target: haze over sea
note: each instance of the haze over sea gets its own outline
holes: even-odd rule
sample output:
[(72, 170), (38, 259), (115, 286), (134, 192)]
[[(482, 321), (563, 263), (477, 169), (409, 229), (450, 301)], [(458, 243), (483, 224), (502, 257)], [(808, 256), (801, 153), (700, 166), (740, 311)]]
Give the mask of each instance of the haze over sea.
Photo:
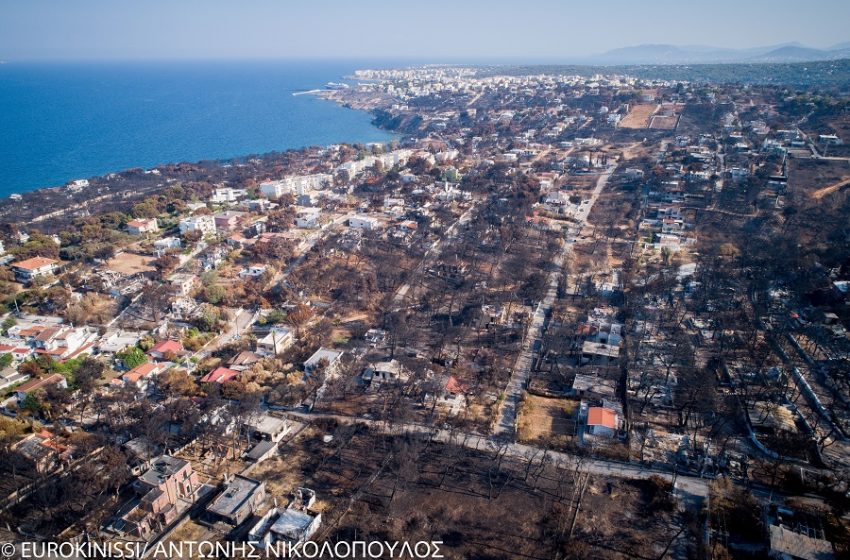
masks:
[(369, 63), (318, 61), (224, 61), (220, 62), (184, 62), (14, 63), (0, 64), (0, 197), (37, 188), (61, 185), (72, 179), (86, 178), (133, 167), (150, 168), (163, 163), (223, 159), (278, 150), (345, 142), (389, 141), (393, 136), (371, 125), (371, 116), (366, 112), (350, 110), (311, 95), (292, 96), (294, 91), (321, 88), (329, 81), (336, 81)]

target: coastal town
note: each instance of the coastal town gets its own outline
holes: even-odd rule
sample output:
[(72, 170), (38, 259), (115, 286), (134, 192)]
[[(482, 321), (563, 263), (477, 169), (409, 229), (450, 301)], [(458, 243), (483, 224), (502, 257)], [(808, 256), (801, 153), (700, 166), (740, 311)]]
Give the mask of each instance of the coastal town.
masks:
[(347, 81), (307, 94), (372, 114), (376, 125), (396, 134), (392, 143), (330, 145), (215, 162), (185, 163), (123, 171), (5, 200), (0, 205), (0, 276), (5, 307), (0, 322), (0, 521), (2, 541), (41, 540), (152, 545), (179, 541), (241, 541), (263, 548), (314, 541), (374, 540), (438, 542), (445, 558), (842, 558), (850, 554), (850, 102), (841, 94), (771, 85), (757, 86), (469, 66), (359, 70)]

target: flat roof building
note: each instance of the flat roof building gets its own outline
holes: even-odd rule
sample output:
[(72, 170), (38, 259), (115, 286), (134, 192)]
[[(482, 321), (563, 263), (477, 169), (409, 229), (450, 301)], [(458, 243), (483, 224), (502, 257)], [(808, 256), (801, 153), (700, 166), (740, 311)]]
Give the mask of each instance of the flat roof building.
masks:
[(246, 520), (255, 512), (265, 499), (266, 495), (264, 482), (239, 475), (231, 477), (226, 477), (223, 491), (206, 507), (206, 512), (212, 517), (233, 526), (237, 526)]

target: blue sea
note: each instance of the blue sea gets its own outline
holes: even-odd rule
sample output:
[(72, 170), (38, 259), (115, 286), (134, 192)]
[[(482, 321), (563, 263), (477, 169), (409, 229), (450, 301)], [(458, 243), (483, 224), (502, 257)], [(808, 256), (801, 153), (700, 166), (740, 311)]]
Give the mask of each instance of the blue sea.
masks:
[(342, 142), (375, 142), (391, 140), (391, 135), (372, 126), (369, 113), (347, 109), (311, 95), (292, 96), (293, 92), (321, 87), (369, 64), (295, 61), (206, 62), (10, 63), (0, 65), (0, 197), (42, 187), (61, 185), (72, 179), (86, 178), (133, 167), (149, 168), (163, 163), (222, 159), (271, 151)]

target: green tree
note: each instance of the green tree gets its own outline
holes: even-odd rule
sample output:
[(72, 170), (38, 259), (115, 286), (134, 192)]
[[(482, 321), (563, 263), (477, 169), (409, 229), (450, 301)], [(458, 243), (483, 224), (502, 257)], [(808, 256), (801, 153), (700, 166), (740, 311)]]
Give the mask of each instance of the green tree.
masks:
[(146, 354), (138, 347), (133, 347), (115, 354), (127, 369), (132, 369), (142, 364), (146, 363), (148, 359)]
[(2, 324), (0, 324), (0, 331), (1, 329), (4, 336), (8, 334), (9, 329), (17, 324), (17, 320), (14, 316), (10, 314), (7, 318), (3, 320)]
[(30, 392), (32, 393), (28, 393), (22, 403), (22, 408), (31, 412), (36, 413), (41, 411), (43, 405), (41, 400), (35, 392)]
[(281, 323), (286, 320), (286, 315), (283, 311), (278, 309), (274, 309), (266, 316), (264, 322), (267, 324), (277, 324)]
[(213, 270), (208, 270), (201, 273), (200, 278), (202, 284), (207, 287), (212, 286), (216, 284), (218, 280), (218, 275), (217, 271)]
[(204, 304), (201, 309), (200, 316), (193, 322), (201, 332), (212, 332), (218, 330), (220, 321), (222, 320), (222, 315), (219, 309), (212, 305)]
[(133, 207), (131, 211), (132, 215), (137, 218), (153, 218), (160, 214), (156, 199), (152, 198), (148, 198)]
[(20, 259), (24, 259), (32, 257), (39, 256), (55, 259), (59, 259), (59, 247), (52, 237), (41, 234), (33, 234), (30, 238), (24, 245), (17, 249), (17, 255)]
[(227, 294), (225, 290), (221, 285), (215, 284), (207, 287), (204, 291), (204, 297), (210, 304), (217, 305), (225, 298)]

